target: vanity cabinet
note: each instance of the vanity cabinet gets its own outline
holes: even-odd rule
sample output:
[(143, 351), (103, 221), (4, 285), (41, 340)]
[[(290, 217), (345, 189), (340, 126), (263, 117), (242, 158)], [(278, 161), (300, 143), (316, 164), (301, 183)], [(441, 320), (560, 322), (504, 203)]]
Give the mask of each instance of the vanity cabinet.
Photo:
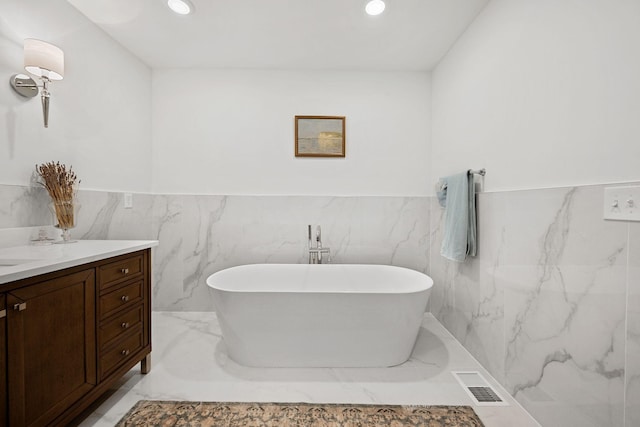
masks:
[(6, 294), (9, 309), (7, 321), (9, 408), (9, 425), (14, 426), (46, 425), (58, 416), (61, 409), (70, 406), (96, 386), (95, 303), (95, 283), (93, 270), (89, 269), (17, 289)]
[(0, 394), (0, 425), (23, 426), (67, 425), (112, 385), (118, 379), (138, 362), (142, 362), (143, 373), (148, 372), (151, 347), (150, 332), (150, 249), (140, 251), (6, 284), (0, 287), (0, 307), (6, 307), (6, 318), (0, 318)]

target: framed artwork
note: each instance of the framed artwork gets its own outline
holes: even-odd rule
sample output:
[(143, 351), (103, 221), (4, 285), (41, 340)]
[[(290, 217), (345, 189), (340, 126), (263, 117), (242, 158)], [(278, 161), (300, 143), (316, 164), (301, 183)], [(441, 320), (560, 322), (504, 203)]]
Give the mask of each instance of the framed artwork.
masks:
[(345, 116), (295, 116), (295, 157), (345, 157)]

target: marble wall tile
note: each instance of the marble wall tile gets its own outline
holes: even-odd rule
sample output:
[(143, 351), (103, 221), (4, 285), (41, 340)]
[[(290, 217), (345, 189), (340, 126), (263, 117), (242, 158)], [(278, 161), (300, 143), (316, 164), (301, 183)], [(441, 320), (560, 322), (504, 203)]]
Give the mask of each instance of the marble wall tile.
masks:
[(9, 228), (28, 227), (46, 225), (52, 224), (53, 218), (48, 206), (50, 200), (47, 192), (43, 187), (35, 185), (30, 187), (11, 185), (0, 185), (0, 228)]
[(477, 198), (478, 220), (478, 239), (477, 256), (470, 258), (468, 262), (458, 266), (458, 273), (456, 277), (455, 290), (456, 311), (459, 315), (456, 320), (457, 338), (491, 373), (499, 381), (504, 382), (504, 354), (505, 350), (504, 335), (504, 286), (500, 272), (504, 265), (504, 258), (508, 249), (505, 244), (506, 236), (505, 224), (508, 212), (506, 208), (507, 197), (505, 193), (479, 194)]
[(622, 417), (625, 341), (625, 298), (627, 243), (627, 224), (602, 220), (602, 187), (582, 187), (577, 188), (513, 192), (509, 196), (506, 242), (509, 254), (506, 258), (506, 268), (501, 271), (505, 281), (505, 325), (506, 337), (505, 372), (507, 389), (543, 424), (573, 426), (622, 426)]
[(177, 196), (157, 200), (154, 210), (161, 213), (155, 217), (156, 237), (162, 242), (155, 255), (157, 259), (154, 308), (158, 310), (179, 310), (198, 311), (213, 310), (213, 302), (205, 279), (212, 273), (231, 266), (253, 263), (307, 263), (307, 225), (312, 223), (314, 236), (316, 225), (321, 225), (323, 246), (331, 248), (332, 263), (381, 263), (407, 267), (426, 272), (428, 267), (428, 198), (368, 197), (249, 196)]
[[(443, 212), (434, 197), (208, 196), (134, 195), (134, 209), (123, 209), (121, 193), (80, 191), (78, 226), (71, 232), (74, 237), (89, 239), (160, 239), (160, 245), (153, 249), (153, 310), (184, 311), (213, 311), (213, 302), (205, 281), (211, 273), (237, 264), (307, 262), (307, 224), (321, 225), (324, 246), (329, 246), (335, 263), (379, 263), (403, 266), (426, 272), (435, 280), (428, 309), (543, 425), (584, 426), (628, 426), (640, 424), (640, 254), (640, 224), (601, 219), (603, 185), (582, 187), (478, 194), (478, 256), (463, 263), (449, 262), (440, 256)], [(52, 224), (48, 196), (42, 189), (0, 185), (0, 228)]]
[(629, 259), (628, 282), (627, 343), (626, 391), (625, 414), (625, 427), (640, 426), (640, 223), (629, 223)]
[(506, 219), (506, 196), (501, 193), (478, 194), (477, 200), (478, 216), (478, 248), (476, 257), (470, 257), (463, 263), (458, 263), (447, 260), (440, 255), (440, 247), (442, 243), (443, 212), (436, 199), (432, 200), (431, 259), (431, 268), (430, 273), (435, 282), (431, 310), (449, 330), (494, 377), (501, 382), (504, 378), (504, 289), (499, 272), (504, 254), (504, 223)]
[(442, 233), (444, 221), (444, 211), (440, 206), (436, 198), (430, 198), (430, 226), (429, 251), (430, 259), (429, 263), (430, 267), (429, 274), (432, 278), (434, 282), (429, 303), (429, 310), (450, 332), (452, 329), (452, 325), (449, 321), (453, 314), (454, 305), (453, 288), (453, 275), (455, 264), (449, 262), (440, 255), (440, 249), (442, 242)]
[[(149, 220), (155, 196), (144, 194), (133, 194), (134, 205), (132, 209), (124, 209), (122, 193), (80, 190), (77, 196), (77, 201), (79, 205), (77, 224), (71, 233), (72, 237), (86, 239), (148, 239), (152, 237), (152, 228)], [(51, 200), (46, 190), (38, 186), (31, 187), (0, 185), (0, 229), (9, 228), (47, 226), (53, 225), (54, 219), (49, 207)], [(57, 230), (53, 230), (53, 234), (57, 234)]]
[(124, 209), (123, 193), (91, 191), (78, 191), (78, 198), (79, 207), (77, 225), (71, 235), (81, 239), (109, 239), (113, 240), (124, 239), (151, 239), (154, 235), (151, 221), (154, 196), (143, 194), (133, 194), (133, 208)]
[[(213, 310), (213, 302), (205, 282), (208, 275), (225, 268), (246, 263), (307, 263), (307, 225), (321, 225), (323, 245), (331, 248), (333, 263), (377, 263), (403, 266), (427, 273), (429, 256), (429, 199), (422, 197), (326, 197), (300, 196), (181, 196), (133, 194), (133, 209), (124, 209), (122, 193), (81, 190), (78, 194), (79, 207), (77, 225), (71, 232), (72, 238), (89, 239), (158, 239), (161, 245), (153, 249), (153, 304), (155, 310), (190, 311)], [(0, 185), (0, 228), (51, 225), (54, 219), (48, 209), (49, 197), (43, 189)], [(48, 227), (49, 233), (58, 234), (57, 230)]]
[[(478, 256), (463, 263), (449, 262), (439, 255), (442, 238), (442, 211), (434, 198), (431, 203), (431, 250), (430, 273), (435, 282), (429, 309), (465, 347), (544, 425), (583, 426), (623, 426), (625, 346), (628, 341), (627, 360), (631, 360), (630, 351), (638, 359), (633, 346), (637, 332), (625, 329), (627, 249), (628, 223), (602, 220), (603, 185), (582, 187), (478, 194)], [(635, 386), (635, 376), (629, 373), (627, 377), (627, 420), (633, 413)], [(630, 294), (629, 319), (633, 318), (633, 298)]]
[(120, 200), (119, 194), (107, 192), (83, 191), (79, 191), (76, 199), (79, 204), (78, 211), (78, 216), (76, 228), (72, 231), (72, 235), (77, 238), (86, 239), (105, 239), (110, 231), (112, 220), (118, 207)]
[(161, 243), (152, 251), (152, 302), (154, 310), (172, 310), (172, 303), (180, 304), (184, 295), (183, 286), (183, 200), (183, 196), (163, 196), (159, 195), (154, 197), (151, 222), (153, 229), (153, 238)]

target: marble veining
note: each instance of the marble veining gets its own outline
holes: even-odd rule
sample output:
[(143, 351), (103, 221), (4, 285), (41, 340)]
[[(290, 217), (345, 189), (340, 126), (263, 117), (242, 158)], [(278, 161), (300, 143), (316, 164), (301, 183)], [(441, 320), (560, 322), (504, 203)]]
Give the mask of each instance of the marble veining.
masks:
[[(602, 220), (602, 186), (581, 187), (480, 194), (478, 198), (479, 241), (478, 256), (461, 265), (446, 261), (435, 252), (441, 241), (437, 202), (432, 202), (431, 249), (430, 274), (441, 288), (432, 298), (432, 311), (462, 344), (544, 425), (583, 426), (617, 426), (630, 425), (634, 405), (629, 398), (635, 391), (635, 377), (625, 370), (634, 368), (628, 353), (633, 350), (632, 293), (626, 289), (632, 282), (629, 247), (639, 238), (629, 233), (629, 223)], [(627, 291), (630, 312), (627, 316)]]
[(51, 224), (53, 217), (48, 207), (50, 200), (47, 191), (43, 188), (39, 186), (28, 187), (13, 185), (0, 185), (0, 219), (0, 228), (8, 228), (27, 227)]
[[(538, 261), (524, 268), (531, 276), (523, 281), (521, 286), (507, 288), (506, 342), (505, 369), (508, 389), (545, 423), (560, 418), (569, 425), (621, 425), (622, 419), (619, 409), (623, 406), (624, 340), (615, 339), (624, 329), (625, 288), (624, 267), (626, 260), (626, 225), (602, 221), (594, 188), (569, 189), (564, 195), (557, 191), (557, 206), (548, 205), (550, 224), (540, 231)], [(549, 395), (554, 402), (563, 401), (562, 414), (539, 403), (539, 395)], [(587, 234), (575, 226), (578, 221), (589, 227)], [(520, 203), (521, 210), (513, 210), (525, 217), (523, 210), (533, 206)], [(584, 380), (575, 382), (577, 376)]]
[(498, 273), (503, 263), (502, 259), (505, 252), (505, 198), (500, 194), (484, 194), (478, 201), (478, 256), (470, 258), (463, 264), (448, 261), (438, 254), (442, 239), (440, 232), (443, 212), (436, 199), (432, 199), (432, 218), (438, 218), (438, 223), (432, 223), (432, 256), (430, 272), (437, 284), (441, 282), (442, 306), (435, 311), (433, 305), (432, 310), (462, 344), (501, 382), (504, 378), (504, 289)]
[[(183, 196), (133, 194), (133, 209), (124, 209), (122, 193), (80, 190), (78, 194), (79, 208), (77, 226), (71, 231), (72, 237), (84, 239), (158, 239), (162, 244), (153, 253), (153, 301), (155, 310), (213, 310), (213, 302), (203, 280), (212, 273), (231, 266), (250, 263), (292, 263), (306, 262), (306, 224), (322, 225), (325, 245), (330, 246), (335, 263), (375, 263), (401, 266), (427, 273), (429, 254), (429, 198), (420, 197), (234, 196), (201, 195)], [(0, 228), (52, 225), (53, 218), (47, 207), (50, 198), (41, 188), (0, 185), (0, 197), (3, 201), (0, 217)]]
[(124, 209), (123, 193), (88, 191), (79, 191), (78, 198), (80, 205), (77, 228), (72, 231), (72, 235), (85, 239), (91, 238), (96, 239), (122, 239), (126, 238), (145, 239), (155, 238), (152, 225), (154, 196), (143, 194), (133, 194), (133, 209)]
[[(584, 426), (632, 426), (640, 424), (640, 224), (601, 220), (603, 185), (478, 194), (478, 256), (461, 265), (445, 260), (439, 255), (442, 238), (442, 211), (434, 197), (366, 197), (163, 195), (134, 194), (134, 209), (123, 209), (121, 193), (81, 190), (79, 221), (71, 236), (101, 239), (158, 239), (162, 243), (153, 250), (153, 298), (155, 310), (210, 311), (214, 305), (202, 279), (223, 268), (249, 263), (306, 262), (306, 224), (322, 225), (324, 245), (331, 247), (333, 262), (393, 264), (428, 273), (435, 281), (428, 309), (543, 425)], [(52, 225), (48, 196), (42, 188), (0, 185), (0, 228)], [(358, 396), (371, 402), (385, 395), (384, 391), (370, 390)], [(167, 389), (162, 395), (179, 395)]]
[(423, 272), (427, 271), (428, 249), (428, 198), (366, 197), (251, 196), (157, 196), (154, 219), (155, 237), (163, 243), (155, 254), (154, 309), (159, 310), (213, 310), (212, 296), (205, 284), (206, 277), (215, 272), (236, 265), (255, 263), (306, 263), (307, 236), (306, 224), (322, 225), (324, 243), (331, 248), (333, 261), (339, 263), (378, 263), (409, 267)]
[(155, 196), (153, 206), (152, 224), (155, 236), (161, 243), (153, 253), (152, 272), (153, 276), (152, 291), (152, 302), (159, 301), (173, 300), (181, 297), (182, 271), (182, 246), (183, 238), (181, 233), (182, 211), (182, 200), (177, 196)]
[[(94, 239), (100, 236), (108, 236), (111, 223), (111, 217), (112, 219), (119, 204), (119, 196), (115, 193), (106, 193), (106, 200), (102, 203), (94, 203), (91, 197), (88, 197), (90, 193), (83, 192), (79, 194), (78, 201), (80, 204), (80, 209), (85, 209), (85, 211), (92, 208), (99, 208), (99, 210), (92, 215), (93, 219), (89, 228), (81, 237), (83, 239)], [(84, 219), (89, 217), (88, 215), (84, 215), (84, 213), (79, 213), (80, 218)], [(86, 224), (82, 221), (79, 221), (80, 224)]]

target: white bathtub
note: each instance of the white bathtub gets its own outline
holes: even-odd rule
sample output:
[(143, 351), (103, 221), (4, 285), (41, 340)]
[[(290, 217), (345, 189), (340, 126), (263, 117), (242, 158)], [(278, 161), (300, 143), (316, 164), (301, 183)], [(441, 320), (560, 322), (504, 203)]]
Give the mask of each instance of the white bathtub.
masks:
[(378, 265), (355, 265), (258, 264), (234, 267), (217, 272), (207, 279), (208, 286), (212, 288), (217, 315), (229, 356), (241, 365), (261, 367), (381, 367), (401, 364), (409, 358), (416, 340), (433, 282), (427, 275), (406, 268)]

